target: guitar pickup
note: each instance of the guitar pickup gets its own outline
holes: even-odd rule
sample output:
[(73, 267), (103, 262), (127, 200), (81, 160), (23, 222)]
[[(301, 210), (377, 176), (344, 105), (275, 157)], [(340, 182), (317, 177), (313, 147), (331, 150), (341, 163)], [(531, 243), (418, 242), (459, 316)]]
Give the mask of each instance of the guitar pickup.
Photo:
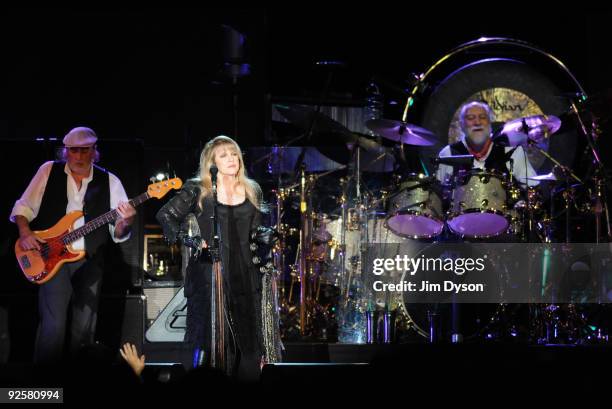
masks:
[(23, 267), (21, 268), (27, 269), (31, 268), (31, 265), (27, 255), (23, 255), (20, 259), (20, 265)]

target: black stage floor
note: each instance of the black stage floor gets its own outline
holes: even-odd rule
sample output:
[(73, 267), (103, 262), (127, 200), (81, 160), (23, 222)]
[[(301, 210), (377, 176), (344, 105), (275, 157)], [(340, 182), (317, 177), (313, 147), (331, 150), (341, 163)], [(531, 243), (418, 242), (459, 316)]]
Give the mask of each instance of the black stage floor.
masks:
[[(337, 364), (370, 363), (381, 358), (392, 356), (400, 356), (411, 357), (416, 360), (424, 359), (423, 355), (434, 354), (445, 354), (454, 355), (458, 357), (497, 354), (504, 356), (518, 356), (544, 362), (551, 360), (564, 359), (579, 357), (598, 359), (605, 357), (610, 358), (612, 353), (612, 345), (532, 345), (501, 343), (479, 344), (475, 343), (467, 344), (351, 344), (329, 343), (296, 343), (284, 343), (283, 363), (332, 363)], [(189, 363), (191, 358), (191, 351), (182, 343), (167, 342), (169, 343), (145, 343), (143, 347), (148, 363), (155, 364)]]
[[(211, 393), (230, 393), (224, 397), (232, 401), (247, 397), (262, 399), (266, 396), (288, 399), (285, 403), (301, 401), (315, 403), (374, 401), (379, 406), (391, 401), (410, 402), (414, 399), (425, 399), (433, 403), (447, 400), (470, 403), (509, 404), (522, 407), (537, 402), (555, 402), (573, 398), (586, 402), (607, 397), (610, 380), (609, 371), (612, 366), (612, 347), (605, 345), (590, 345), (572, 346), (562, 345), (532, 346), (516, 344), (406, 344), (364, 345), (309, 343), (286, 343), (284, 363), (264, 366), (260, 382), (247, 384), (230, 381), (209, 370), (188, 371), (190, 352), (180, 343), (152, 343), (144, 345), (148, 363), (141, 380), (135, 382), (128, 368), (115, 364), (113, 369), (94, 362), (80, 362), (71, 367), (45, 368), (22, 364), (0, 366), (0, 387), (64, 386), (65, 401), (89, 401), (148, 400), (174, 402), (191, 398), (211, 399)], [(244, 390), (247, 394), (235, 394)]]

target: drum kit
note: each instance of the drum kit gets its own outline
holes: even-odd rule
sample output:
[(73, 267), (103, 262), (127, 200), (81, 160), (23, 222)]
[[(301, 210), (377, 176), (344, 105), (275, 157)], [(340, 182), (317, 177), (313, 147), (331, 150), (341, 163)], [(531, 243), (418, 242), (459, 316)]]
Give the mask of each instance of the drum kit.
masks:
[[(589, 242), (610, 241), (609, 221), (604, 219), (609, 231), (603, 233), (599, 218), (608, 216), (603, 179), (597, 174), (584, 181), (540, 147), (540, 143), (555, 134), (561, 126), (561, 119), (551, 115), (539, 115), (512, 120), (504, 124), (493, 141), (511, 148), (530, 146), (540, 150), (554, 166), (550, 173), (529, 178), (529, 186), (514, 179), (511, 168), (508, 173), (472, 168), (473, 155), (455, 155), (432, 159), (433, 166), (447, 165), (464, 167), (448, 181), (440, 181), (423, 167), (418, 171), (407, 169), (404, 150), (438, 144), (438, 137), (428, 130), (406, 122), (386, 119), (371, 119), (364, 124), (370, 132), (366, 134), (354, 132), (316, 110), (299, 106), (275, 106), (286, 119), (302, 131), (301, 144), (313, 146), (332, 164), (325, 167), (305, 148), (277, 147), (257, 161), (267, 161), (274, 185), (271, 189), (272, 224), (276, 225), (281, 237), (275, 253), (279, 276), (282, 328), (285, 339), (307, 339), (352, 343), (375, 342), (391, 342), (402, 329), (433, 340), (437, 316), (446, 314), (441, 306), (414, 309), (404, 300), (380, 299), (367, 288), (364, 267), (369, 245), (374, 243), (399, 244), (408, 242), (433, 243), (446, 240), (477, 242), (571, 242), (572, 215), (597, 215), (596, 237), (587, 238)], [(478, 323), (471, 332), (476, 338), (502, 338), (500, 331), (488, 331), (495, 324), (507, 335), (516, 332), (518, 327), (513, 317), (518, 314), (514, 306), (501, 304), (485, 308), (481, 306), (468, 313)], [(529, 306), (530, 334), (535, 342), (552, 341), (541, 334), (559, 319), (561, 308), (557, 305)], [(575, 305), (565, 311), (566, 327), (575, 331), (586, 320)], [(273, 164), (285, 162), (282, 155), (294, 155), (285, 179)]]

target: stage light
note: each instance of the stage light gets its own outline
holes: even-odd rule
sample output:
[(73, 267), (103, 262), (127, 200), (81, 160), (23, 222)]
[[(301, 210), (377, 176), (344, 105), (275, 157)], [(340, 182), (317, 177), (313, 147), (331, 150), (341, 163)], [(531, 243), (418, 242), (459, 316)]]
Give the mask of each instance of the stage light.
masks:
[(160, 182), (164, 180), (169, 179), (169, 174), (165, 172), (161, 171), (156, 171), (149, 179), (151, 183), (155, 183)]

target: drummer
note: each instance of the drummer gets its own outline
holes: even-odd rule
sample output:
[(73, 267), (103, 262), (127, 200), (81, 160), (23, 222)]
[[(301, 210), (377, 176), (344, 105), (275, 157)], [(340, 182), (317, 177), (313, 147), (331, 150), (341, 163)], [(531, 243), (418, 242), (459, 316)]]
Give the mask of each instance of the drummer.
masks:
[[(506, 173), (512, 169), (513, 176), (523, 187), (527, 184), (531, 186), (537, 185), (538, 181), (526, 180), (537, 175), (521, 146), (515, 148), (503, 146), (494, 142), (492, 138), (492, 125), (493, 113), (491, 109), (486, 103), (477, 101), (464, 104), (461, 108), (459, 118), (462, 134), (461, 138), (458, 142), (445, 146), (437, 156), (442, 157), (452, 155), (474, 155), (473, 168), (484, 169), (501, 173)], [(453, 166), (440, 164), (436, 175), (437, 179), (443, 183), (449, 183), (457, 171), (464, 169), (460, 166)]]

